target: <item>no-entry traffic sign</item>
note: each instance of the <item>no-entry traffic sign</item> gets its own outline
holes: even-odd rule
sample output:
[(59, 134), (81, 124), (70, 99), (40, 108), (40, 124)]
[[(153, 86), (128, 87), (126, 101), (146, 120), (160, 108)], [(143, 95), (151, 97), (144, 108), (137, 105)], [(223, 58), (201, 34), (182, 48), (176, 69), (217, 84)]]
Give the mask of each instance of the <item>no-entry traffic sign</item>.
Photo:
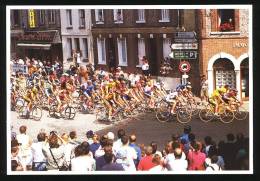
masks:
[(189, 62), (185, 61), (181, 61), (183, 62), (180, 62), (179, 67), (180, 72), (185, 73), (189, 72), (191, 68), (191, 64), (190, 66)]

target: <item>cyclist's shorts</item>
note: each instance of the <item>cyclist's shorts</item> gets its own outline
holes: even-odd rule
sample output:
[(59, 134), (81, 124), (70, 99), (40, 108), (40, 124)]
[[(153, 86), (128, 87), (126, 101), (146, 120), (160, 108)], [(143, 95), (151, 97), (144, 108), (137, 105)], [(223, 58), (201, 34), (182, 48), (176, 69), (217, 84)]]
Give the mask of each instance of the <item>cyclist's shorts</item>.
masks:
[(131, 100), (131, 98), (127, 95), (123, 95), (122, 97), (127, 100)]
[(145, 95), (149, 97), (152, 96), (152, 92), (148, 91), (143, 93), (145, 94)]
[(32, 100), (28, 97), (23, 97), (26, 102), (30, 103), (31, 101)]
[(215, 106), (218, 102), (214, 99), (210, 98), (209, 101), (209, 103)]
[(226, 97), (222, 97), (222, 99), (225, 103), (229, 103), (229, 101)]

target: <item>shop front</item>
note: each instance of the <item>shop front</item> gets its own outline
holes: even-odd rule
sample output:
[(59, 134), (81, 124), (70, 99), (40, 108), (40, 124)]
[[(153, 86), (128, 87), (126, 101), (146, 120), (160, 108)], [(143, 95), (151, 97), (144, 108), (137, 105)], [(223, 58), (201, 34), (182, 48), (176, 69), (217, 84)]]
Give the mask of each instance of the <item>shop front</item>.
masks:
[(62, 61), (62, 47), (60, 35), (58, 30), (51, 30), (49, 31), (28, 31), (19, 37), (17, 43), (17, 47), (20, 51), (21, 52), (19, 56), (22, 58), (26, 57), (26, 56), (30, 58), (35, 58), (43, 61), (44, 60), (54, 62), (55, 60)]

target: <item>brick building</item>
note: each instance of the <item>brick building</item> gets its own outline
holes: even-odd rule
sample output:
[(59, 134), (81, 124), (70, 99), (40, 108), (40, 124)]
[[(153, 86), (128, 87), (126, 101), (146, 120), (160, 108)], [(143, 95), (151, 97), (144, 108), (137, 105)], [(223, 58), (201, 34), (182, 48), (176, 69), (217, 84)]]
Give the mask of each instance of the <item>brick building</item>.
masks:
[(27, 56), (30, 58), (34, 58), (42, 60), (47, 60), (52, 61), (57, 60), (62, 61), (62, 54), (61, 33), (60, 35), (61, 30), (60, 15), (59, 10), (51, 9), (46, 10), (42, 9), (41, 10), (31, 9), (26, 10), (11, 10), (11, 49), (12, 55), (16, 57), (23, 58)]
[(239, 98), (247, 99), (249, 95), (249, 55), (248, 51), (249, 23), (249, 13), (248, 9), (205, 9), (201, 10), (197, 10), (197, 20), (200, 31), (198, 32), (199, 38), (199, 44), (200, 74), (204, 74), (207, 75), (209, 83), (209, 91), (210, 93), (216, 88), (227, 84), (238, 90)]
[[(93, 43), (94, 60), (96, 67), (102, 67), (108, 70), (119, 66), (124, 70), (132, 72), (141, 72), (141, 60), (144, 55), (149, 59), (150, 70), (152, 75), (160, 76), (159, 72), (161, 63), (165, 57), (168, 57), (171, 52), (170, 46), (174, 40), (174, 33), (185, 29), (185, 31), (195, 31), (195, 10), (162, 9), (97, 9), (91, 10)], [(199, 77), (199, 64), (198, 60), (191, 60), (190, 62), (192, 66), (190, 74), (190, 80), (194, 86), (194, 89), (198, 91)], [(172, 78), (171, 83), (176, 85), (180, 83), (181, 74), (178, 69), (178, 67), (180, 60), (172, 60), (173, 71), (168, 75)]]

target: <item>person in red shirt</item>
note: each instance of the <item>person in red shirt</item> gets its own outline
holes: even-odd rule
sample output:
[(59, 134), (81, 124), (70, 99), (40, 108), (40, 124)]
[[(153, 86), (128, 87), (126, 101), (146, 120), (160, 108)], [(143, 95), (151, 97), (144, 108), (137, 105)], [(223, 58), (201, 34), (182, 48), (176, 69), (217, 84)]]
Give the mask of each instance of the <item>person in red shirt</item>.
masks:
[(202, 152), (201, 153), (201, 149), (202, 147), (200, 142), (196, 142), (193, 146), (193, 149), (190, 149), (188, 153), (188, 162), (189, 160), (188, 170), (205, 170), (204, 163), (206, 158), (206, 154)]
[(141, 159), (138, 165), (138, 171), (147, 171), (151, 169), (152, 167), (156, 166), (156, 164), (152, 162), (153, 158), (152, 152), (153, 154), (153, 148), (151, 146), (147, 146), (149, 147), (146, 147), (145, 152), (146, 155)]

